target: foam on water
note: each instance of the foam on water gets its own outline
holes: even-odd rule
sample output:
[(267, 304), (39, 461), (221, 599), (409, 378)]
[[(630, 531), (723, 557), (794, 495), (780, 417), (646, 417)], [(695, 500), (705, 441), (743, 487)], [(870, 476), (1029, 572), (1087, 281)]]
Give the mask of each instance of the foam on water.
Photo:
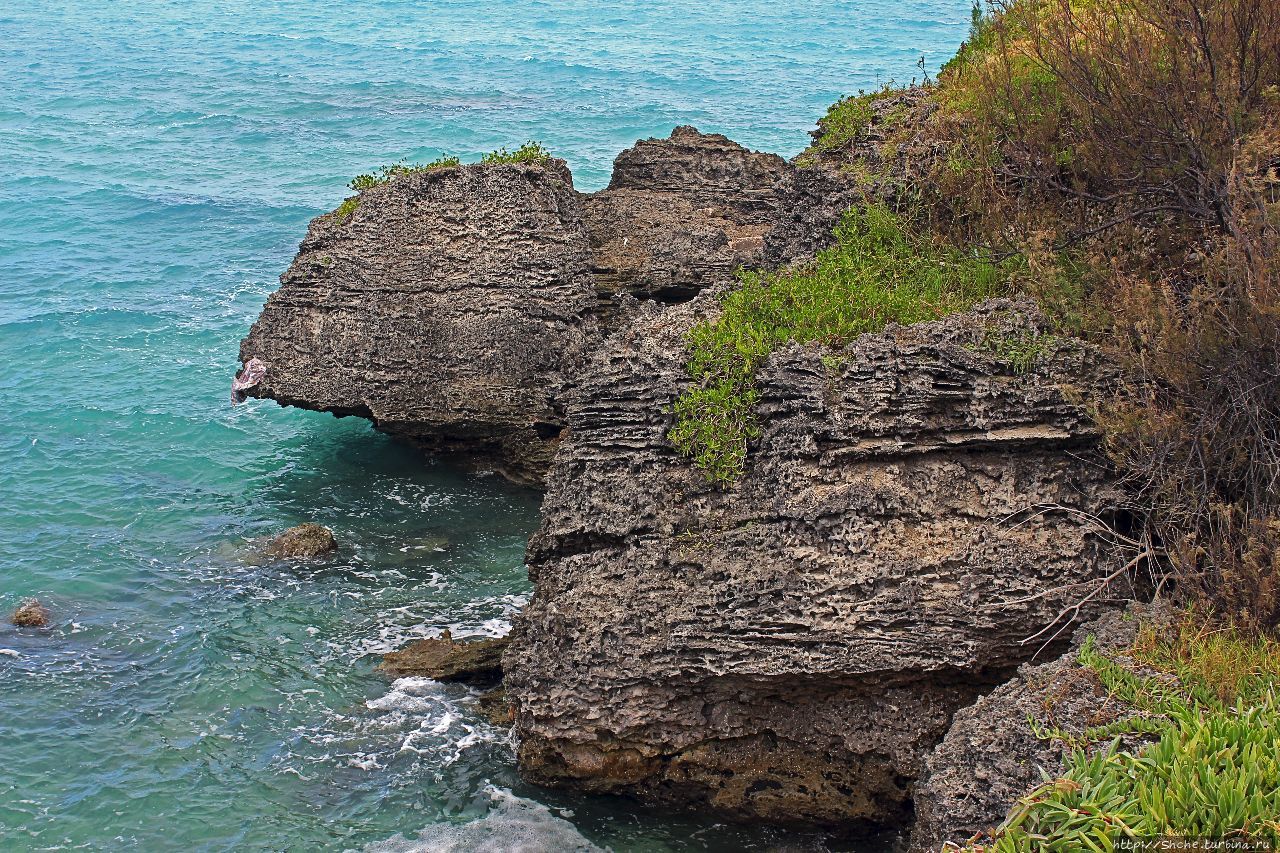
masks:
[(602, 848), (598, 847), (576, 830), (573, 824), (554, 814), (544, 805), (515, 795), (511, 791), (490, 786), (485, 789), (490, 798), (490, 808), (484, 816), (461, 824), (439, 824), (423, 829), (414, 840), (398, 835), (385, 841), (368, 844), (364, 853), (551, 853), (603, 853)]

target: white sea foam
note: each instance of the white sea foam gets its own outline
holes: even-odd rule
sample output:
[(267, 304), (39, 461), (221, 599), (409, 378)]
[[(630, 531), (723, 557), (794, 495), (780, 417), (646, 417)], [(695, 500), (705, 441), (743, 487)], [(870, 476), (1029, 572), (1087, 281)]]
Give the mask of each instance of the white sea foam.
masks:
[(515, 795), (509, 790), (488, 786), (485, 790), (491, 801), (490, 810), (483, 816), (463, 824), (436, 824), (421, 831), (415, 839), (407, 839), (402, 834), (364, 847), (365, 853), (604, 853), (603, 849), (590, 842), (569, 822), (555, 815), (544, 805)]
[(510, 746), (510, 733), (475, 718), (474, 714), (468, 713), (453, 692), (440, 682), (420, 677), (408, 677), (395, 680), (385, 695), (368, 701), (366, 705), (371, 711), (382, 712), (377, 725), (405, 732), (398, 752), (413, 752), (440, 768), (457, 762), (470, 749), (481, 744), (502, 744)]

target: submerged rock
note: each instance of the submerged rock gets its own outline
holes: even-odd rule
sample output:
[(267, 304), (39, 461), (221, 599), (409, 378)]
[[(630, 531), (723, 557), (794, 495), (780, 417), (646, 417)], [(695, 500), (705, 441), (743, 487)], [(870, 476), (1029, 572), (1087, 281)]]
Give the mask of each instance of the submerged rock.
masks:
[(514, 710), (507, 699), (505, 689), (501, 687), (497, 687), (486, 692), (480, 696), (476, 706), (479, 712), (495, 726), (510, 728), (514, 720)]
[(305, 523), (283, 532), (268, 542), (263, 551), (266, 556), (275, 559), (316, 557), (333, 552), (338, 546), (330, 528), (314, 523)]
[(509, 643), (508, 637), (457, 642), (446, 632), (439, 638), (418, 640), (397, 651), (387, 653), (378, 668), (395, 677), (418, 676), (445, 682), (460, 682), (475, 686), (494, 686), (503, 679), (502, 656)]
[(50, 611), (40, 603), (38, 599), (32, 598), (24, 601), (11, 615), (10, 619), (13, 625), (20, 627), (47, 627), (51, 621)]
[(1079, 343), (1057, 342), (1024, 374), (979, 347), (986, 334), (1033, 330), (1041, 322), (1028, 305), (997, 301), (969, 314), (865, 336), (838, 353), (795, 344), (771, 356), (758, 375), (760, 432), (740, 483), (717, 491), (668, 442), (673, 398), (689, 383), (684, 367), (684, 333), (714, 306), (705, 297), (675, 308), (645, 310), (596, 358), (567, 405), (569, 435), (550, 474), (540, 527), (527, 552), (535, 595), (518, 619), (505, 663), (507, 692), (515, 707), (521, 771), (532, 781), (713, 808), (735, 817), (811, 823), (901, 822), (909, 815), (912, 786), (955, 711), (1003, 680), (1041, 645), (1023, 642), (1052, 623), (1078, 582), (1110, 565), (1091, 518), (1108, 504), (1109, 484), (1094, 425), (1080, 403), (1106, 370), (1095, 351)]

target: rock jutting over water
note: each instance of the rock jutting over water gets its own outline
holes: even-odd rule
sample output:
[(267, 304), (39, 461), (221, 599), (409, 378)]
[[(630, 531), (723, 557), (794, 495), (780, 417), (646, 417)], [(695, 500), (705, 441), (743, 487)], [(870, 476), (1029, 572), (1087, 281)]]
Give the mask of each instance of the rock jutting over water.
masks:
[[(608, 189), (579, 195), (563, 163), (444, 168), (403, 176), (361, 194), (353, 212), (320, 216), (242, 347), (241, 392), (313, 409), (371, 417), (379, 428), (435, 448), (479, 456), (511, 479), (545, 485), (541, 524), (526, 553), (535, 592), (507, 641), (425, 640), (385, 657), (389, 672), (505, 684), (486, 701), (497, 720), (514, 719), (522, 774), (534, 782), (714, 810), (735, 818), (832, 825), (904, 825), (925, 768), (922, 809), (936, 828), (965, 809), (949, 798), (936, 750), (957, 712), (1008, 679), (1046, 642), (1058, 651), (1070, 611), (1081, 584), (1113, 568), (1099, 529), (1114, 496), (1086, 401), (1112, 374), (1092, 347), (1050, 335), (1032, 303), (997, 300), (943, 320), (861, 336), (840, 351), (792, 344), (766, 358), (757, 375), (759, 430), (740, 481), (720, 490), (668, 441), (674, 399), (688, 386), (686, 336), (695, 323), (715, 316), (734, 269), (806, 257), (821, 246), (853, 193), (840, 159), (888, 157), (880, 141), (818, 157), (807, 169), (689, 128), (677, 128), (667, 140), (645, 140), (618, 156)], [(990, 341), (1033, 339), (1043, 351), (1030, 365), (1003, 361)], [(885, 173), (937, 152), (906, 137)], [(909, 116), (929, 110), (916, 96), (888, 106)], [(871, 193), (891, 198), (891, 181)]]
[(724, 283), (737, 266), (760, 260), (764, 234), (783, 204), (785, 186), (794, 168), (776, 155), (754, 154), (722, 137), (679, 127), (668, 140), (648, 140), (619, 156), (610, 188), (594, 194), (578, 194), (562, 161), (433, 169), (403, 176), (361, 193), (354, 210), (314, 218), (295, 259), (241, 347), (242, 372), (233, 393), (274, 399), (282, 404), (370, 418), (379, 428), (432, 448), (473, 454), (517, 482), (541, 483), (564, 428), (562, 395), (618, 315), (615, 296), (630, 293), (679, 301), (709, 284)]
[(266, 366), (264, 378), (248, 393), (301, 407), (371, 418), (380, 428), (436, 448), (490, 455), (514, 480), (536, 480), (545, 469), (561, 426), (554, 400), (572, 364), (581, 358), (594, 324), (590, 312), (596, 301), (587, 266), (586, 238), (568, 170), (555, 161), (545, 166), (516, 164), (434, 170), (416, 173), (364, 191), (352, 213), (336, 212), (313, 220), (296, 258), (240, 349), (244, 362), (257, 358)]
[(336, 541), (330, 529), (314, 523), (305, 523), (289, 529), (268, 541), (263, 551), (266, 556), (275, 559), (298, 558), (311, 558), (330, 553), (336, 549)]

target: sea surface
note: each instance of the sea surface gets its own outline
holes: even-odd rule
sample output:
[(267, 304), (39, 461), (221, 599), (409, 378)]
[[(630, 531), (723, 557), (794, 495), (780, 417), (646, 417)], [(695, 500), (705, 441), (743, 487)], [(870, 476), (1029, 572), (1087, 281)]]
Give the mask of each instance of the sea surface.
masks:
[[(830, 839), (732, 827), (537, 789), (518, 781), (509, 733), (480, 719), (470, 690), (415, 678), (393, 682), (374, 670), (380, 653), (448, 626), (455, 636), (501, 635), (529, 593), (522, 547), (536, 523), (538, 495), (395, 444), (360, 421), (280, 408), (267, 401), (228, 406), (238, 346), (312, 218), (342, 201), (349, 177), (383, 163), (479, 153), (536, 138), (570, 162), (579, 189), (603, 187), (618, 150), (687, 123), (787, 157), (800, 151), (815, 120), (836, 97), (937, 69), (966, 34), (970, 0), (531, 2), (7, 0), (0, 8), (0, 616), (34, 595), (53, 611), (51, 629), (0, 628), (0, 850), (738, 851), (846, 849)], [(342, 545), (332, 560), (268, 563), (256, 557), (256, 540), (306, 520), (331, 526)]]

